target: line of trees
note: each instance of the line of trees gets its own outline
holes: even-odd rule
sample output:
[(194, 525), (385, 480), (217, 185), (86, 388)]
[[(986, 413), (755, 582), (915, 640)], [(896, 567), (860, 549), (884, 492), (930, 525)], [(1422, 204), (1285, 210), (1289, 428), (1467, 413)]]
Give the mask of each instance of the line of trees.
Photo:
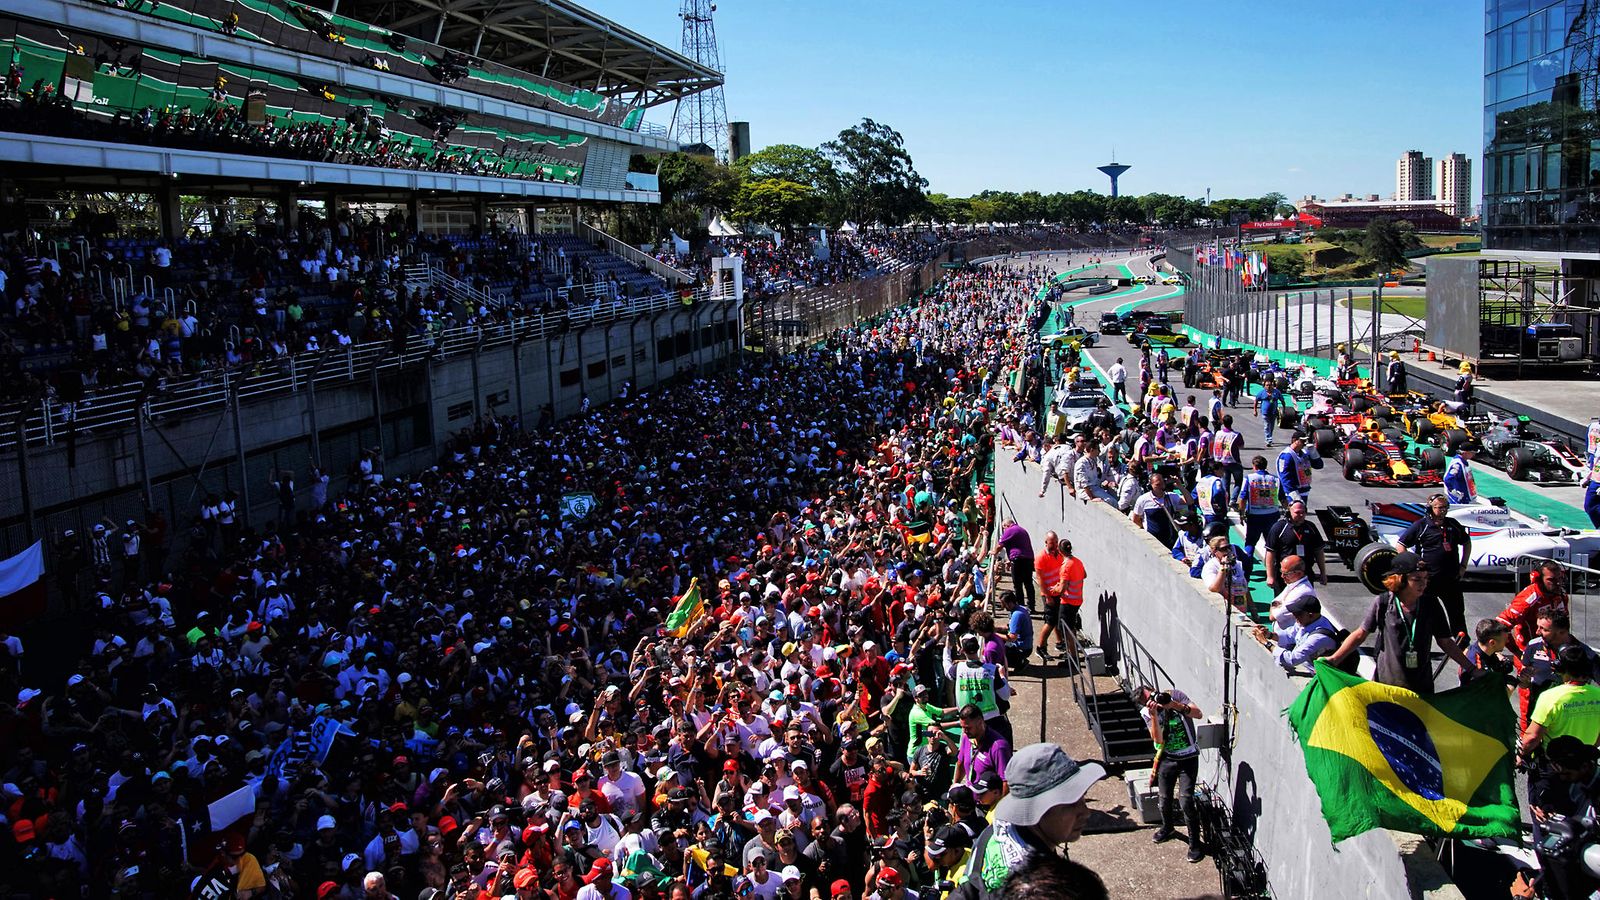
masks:
[(785, 143), (769, 146), (727, 166), (708, 156), (683, 154), (634, 158), (634, 169), (660, 176), (661, 206), (618, 210), (617, 228), (624, 240), (650, 241), (670, 230), (688, 238), (703, 236), (707, 210), (740, 225), (760, 224), (787, 233), (811, 224), (836, 227), (846, 221), (867, 226), (933, 222), (963, 224), (1048, 222), (1083, 229), (1098, 226), (1151, 225), (1174, 228), (1266, 218), (1294, 211), (1282, 194), (1273, 193), (1257, 198), (1204, 201), (1161, 193), (1112, 198), (1089, 190), (1060, 193), (987, 191), (965, 198), (927, 192), (928, 181), (919, 174), (899, 132), (868, 117), (817, 148)]

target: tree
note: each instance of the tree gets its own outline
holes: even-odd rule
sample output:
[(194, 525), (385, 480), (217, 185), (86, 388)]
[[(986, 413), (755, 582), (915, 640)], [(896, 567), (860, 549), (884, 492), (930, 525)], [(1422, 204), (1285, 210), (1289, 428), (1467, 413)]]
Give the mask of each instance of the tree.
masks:
[(867, 118), (858, 125), (840, 132), (836, 139), (823, 145), (822, 150), (839, 172), (844, 216), (863, 224), (882, 224), (899, 225), (927, 210), (926, 180), (919, 175), (899, 133), (892, 128)]
[(762, 223), (790, 234), (797, 227), (811, 222), (817, 207), (817, 191), (809, 185), (776, 178), (767, 178), (745, 182), (741, 185), (732, 208), (732, 217), (741, 222)]
[(1305, 258), (1297, 251), (1292, 252), (1270, 255), (1268, 261), (1270, 275), (1283, 277), (1292, 282), (1297, 281), (1305, 272)]
[(1381, 273), (1403, 268), (1407, 265), (1406, 252), (1422, 246), (1413, 226), (1409, 221), (1398, 221), (1385, 217), (1377, 217), (1370, 221), (1361, 242), (1362, 256)]
[(836, 225), (842, 218), (840, 209), (841, 185), (838, 171), (831, 160), (820, 150), (792, 144), (777, 144), (748, 155), (734, 164), (733, 171), (746, 182), (768, 180), (784, 181), (810, 188), (812, 211), (808, 214), (823, 224)]

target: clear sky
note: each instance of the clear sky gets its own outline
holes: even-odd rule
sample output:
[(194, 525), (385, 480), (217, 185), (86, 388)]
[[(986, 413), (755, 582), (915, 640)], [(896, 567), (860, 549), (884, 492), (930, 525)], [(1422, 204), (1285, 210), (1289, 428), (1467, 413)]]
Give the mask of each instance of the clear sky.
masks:
[[(750, 121), (754, 148), (782, 142), (815, 146), (866, 116), (899, 129), (930, 190), (963, 197), (981, 190), (1107, 190), (1108, 182), (1093, 168), (1115, 157), (1133, 167), (1120, 181), (1125, 193), (1163, 192), (1197, 197), (1257, 196), (1275, 190), (1288, 196), (1393, 193), (1396, 158), (1410, 148), (1434, 157), (1464, 151), (1473, 161), (1474, 184), (1481, 184), (1483, 5), (1479, 0), (1353, 0), (1316, 4), (1295, 0), (1222, 0), (1213, 3), (1151, 2), (880, 0), (719, 0), (715, 19), (723, 58), (729, 119)], [(678, 0), (581, 0), (592, 10), (676, 49), (682, 40)], [(668, 122), (670, 105), (651, 112), (652, 121)]]

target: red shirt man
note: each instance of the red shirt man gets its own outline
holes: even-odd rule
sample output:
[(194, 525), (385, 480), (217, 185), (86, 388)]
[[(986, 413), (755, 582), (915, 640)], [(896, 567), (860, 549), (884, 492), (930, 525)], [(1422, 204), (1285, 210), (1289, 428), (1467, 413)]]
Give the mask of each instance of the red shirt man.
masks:
[(1512, 645), (1516, 652), (1514, 659), (1520, 662), (1521, 655), (1531, 640), (1537, 636), (1537, 617), (1545, 609), (1562, 613), (1569, 613), (1569, 602), (1562, 580), (1562, 566), (1557, 562), (1548, 559), (1530, 573), (1530, 583), (1517, 594), (1511, 602), (1496, 618), (1511, 628)]

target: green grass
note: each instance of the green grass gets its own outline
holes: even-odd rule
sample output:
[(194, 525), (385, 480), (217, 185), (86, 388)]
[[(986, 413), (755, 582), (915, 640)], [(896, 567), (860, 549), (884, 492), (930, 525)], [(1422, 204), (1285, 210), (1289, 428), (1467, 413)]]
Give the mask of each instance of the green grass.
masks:
[(1476, 234), (1423, 234), (1418, 236), (1424, 246), (1431, 247), (1448, 248), (1460, 243), (1473, 243), (1481, 240), (1481, 236)]
[[(1404, 315), (1419, 320), (1424, 318), (1426, 307), (1426, 297), (1419, 297), (1401, 296), (1397, 297), (1384, 297), (1382, 304), (1384, 312)], [(1358, 296), (1354, 299), (1355, 309), (1362, 311), (1370, 311), (1371, 303), (1370, 295), (1365, 296)], [(1338, 301), (1342, 307), (1346, 302), (1342, 299)]]

